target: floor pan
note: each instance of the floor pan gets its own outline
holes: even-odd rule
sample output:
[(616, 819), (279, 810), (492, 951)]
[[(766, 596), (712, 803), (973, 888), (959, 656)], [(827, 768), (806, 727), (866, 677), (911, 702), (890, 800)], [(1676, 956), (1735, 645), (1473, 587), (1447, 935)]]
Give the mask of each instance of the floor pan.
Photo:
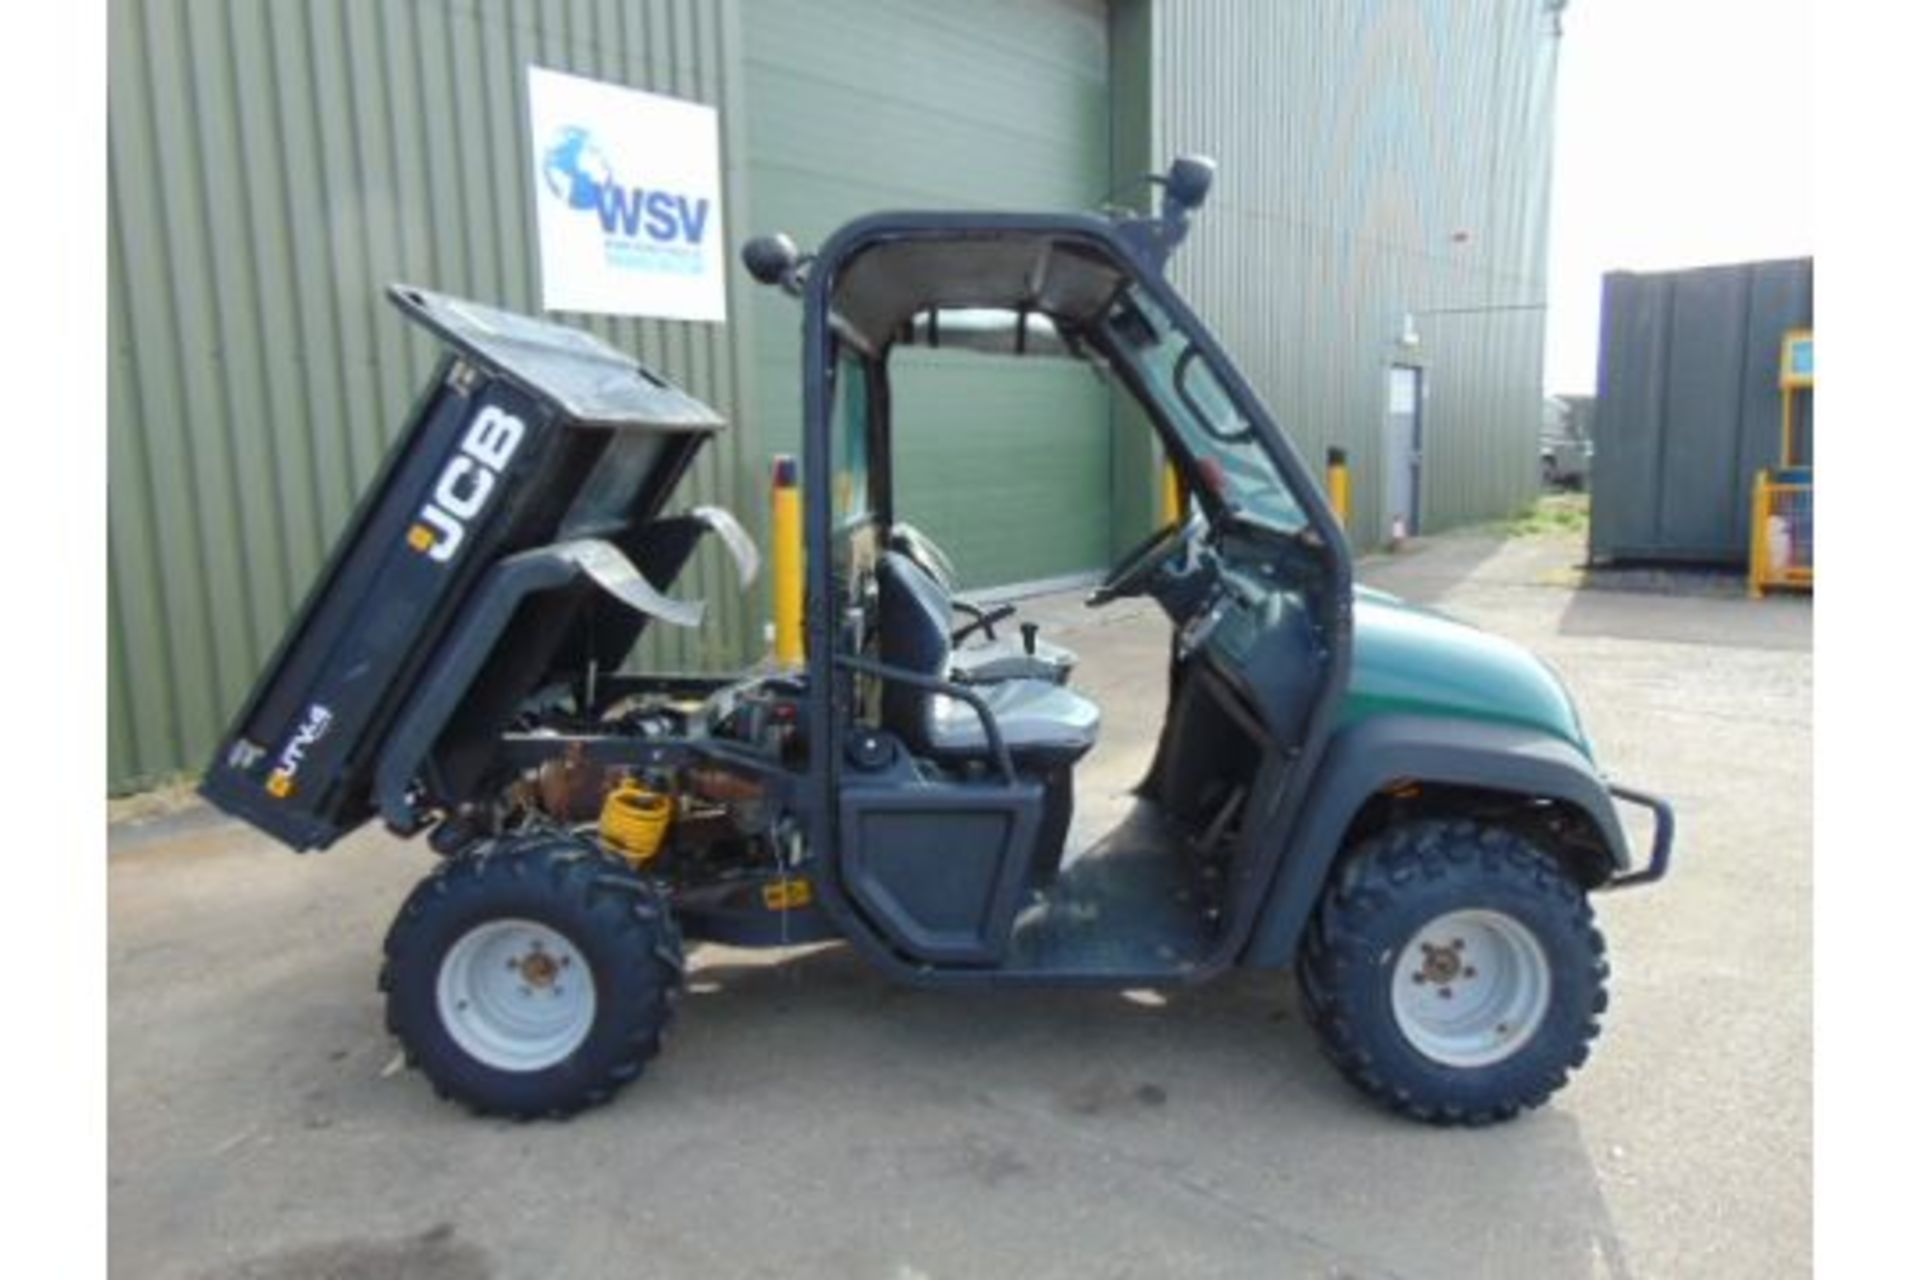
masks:
[(1139, 801), (1119, 826), (1071, 860), (1050, 888), (1016, 919), (1007, 967), (1016, 969), (1090, 973), (1179, 972), (1200, 962), (1214, 940), (1218, 917), (1215, 881), (1189, 849), (1190, 839), (1149, 802)]

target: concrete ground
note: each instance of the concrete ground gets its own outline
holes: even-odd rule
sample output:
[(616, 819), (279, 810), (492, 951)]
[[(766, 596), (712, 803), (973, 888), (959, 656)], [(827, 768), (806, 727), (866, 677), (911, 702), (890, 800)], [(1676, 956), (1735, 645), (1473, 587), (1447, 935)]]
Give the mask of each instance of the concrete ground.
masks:
[[(1671, 796), (1682, 821), (1675, 874), (1660, 888), (1600, 900), (1614, 962), (1613, 1004), (1594, 1059), (1547, 1109), (1491, 1131), (1435, 1132), (1375, 1111), (1317, 1057), (1286, 975), (1242, 974), (1198, 990), (1158, 993), (929, 994), (892, 988), (839, 948), (775, 957), (709, 949), (698, 953), (677, 1035), (644, 1079), (609, 1106), (562, 1125), (473, 1121), (399, 1067), (373, 987), (387, 917), (431, 856), (370, 830), (323, 856), (297, 858), (204, 811), (115, 828), (110, 866), (110, 1253), (120, 1276), (237, 1278), (649, 1276), (965, 1277), (970, 1276), (1784, 1276), (1811, 1270), (1811, 610), (1802, 602), (1577, 589), (1577, 541), (1465, 536), (1369, 565), (1362, 577), (1518, 639), (1540, 651), (1572, 684), (1608, 769)], [(1109, 707), (1109, 730), (1088, 803), (1112, 802), (1143, 763), (1165, 624), (1140, 611), (1079, 618), (1087, 687)], [(1052, 600), (1034, 607), (1041, 618), (1075, 614)]]

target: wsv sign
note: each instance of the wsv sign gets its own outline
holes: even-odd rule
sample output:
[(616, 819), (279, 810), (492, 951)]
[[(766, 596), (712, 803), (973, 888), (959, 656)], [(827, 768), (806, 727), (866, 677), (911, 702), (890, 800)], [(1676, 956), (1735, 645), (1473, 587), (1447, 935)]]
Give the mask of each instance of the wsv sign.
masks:
[(721, 161), (719, 111), (710, 105), (532, 65), (526, 67), (532, 192), (539, 245), (540, 293), (544, 309), (724, 323), (727, 315), (726, 186)]
[(699, 251), (709, 229), (712, 200), (672, 190), (625, 183), (617, 178), (605, 154), (588, 129), (568, 125), (558, 130), (542, 157), (541, 176), (550, 193), (564, 202), (569, 210), (597, 218), (608, 262), (617, 266), (693, 274), (704, 271), (704, 255)]
[(633, 238), (643, 235), (659, 243), (682, 243), (693, 246), (701, 244), (706, 230), (711, 202), (704, 197), (690, 200), (684, 195), (624, 187), (610, 182), (600, 188), (597, 209), (603, 232)]

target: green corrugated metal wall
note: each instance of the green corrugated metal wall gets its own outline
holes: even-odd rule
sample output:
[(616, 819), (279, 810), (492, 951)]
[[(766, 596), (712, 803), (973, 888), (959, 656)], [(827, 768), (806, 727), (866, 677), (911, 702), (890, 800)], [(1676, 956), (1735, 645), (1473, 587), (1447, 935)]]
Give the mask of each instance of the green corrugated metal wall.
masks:
[[(1340, 4), (1260, 0), (1160, 0), (1151, 11), (1155, 156), (1195, 149), (1213, 154), (1222, 166), (1214, 193), (1172, 273), (1300, 446), (1317, 465), (1327, 445), (1347, 446), (1353, 468), (1355, 541), (1376, 544), (1383, 530), (1381, 475), (1388, 365), (1409, 360), (1427, 367), (1425, 530), (1508, 514), (1537, 494), (1544, 311), (1460, 309), (1523, 306), (1544, 301), (1553, 91), (1557, 48), (1552, 18), (1538, 0), (1341, 0)], [(1421, 344), (1409, 354), (1394, 343), (1405, 312), (1416, 311)]]
[[(853, 214), (884, 204), (1069, 207), (1094, 204), (1107, 188), (1105, 20), (1100, 0), (990, 5), (964, 12), (928, 0), (882, 6), (742, 0), (489, 5), (471, 0), (354, 0), (266, 6), (244, 0), (113, 0), (110, 58), (110, 783), (124, 786), (200, 763), (276, 640), (382, 455), (435, 354), (432, 343), (404, 325), (379, 294), (395, 278), (530, 311), (538, 298), (523, 68), (530, 62), (721, 106), (729, 246), (757, 230), (785, 228), (811, 243)], [(1096, 564), (1105, 548), (1105, 392), (1079, 369), (1019, 369), (965, 413), (941, 369), (904, 371), (901, 392), (929, 406), (927, 425), (901, 459), (907, 503), (981, 577), (1007, 579)], [(757, 527), (767, 454), (796, 442), (798, 309), (735, 275), (728, 327), (574, 317), (721, 408), (737, 426), (703, 457), (689, 501), (720, 501)], [(967, 522), (953, 495), (955, 470), (992, 464), (991, 438), (1050, 425), (1058, 457), (1025, 473), (1031, 485), (1071, 497), (1058, 510), (1101, 509), (1080, 543)], [(676, 666), (736, 662), (756, 645), (764, 601), (741, 595), (718, 557), (703, 556), (687, 589), (719, 606), (702, 650), (683, 634), (656, 635), (660, 659)]]
[[(431, 366), (434, 346), (385, 304), (380, 289), (396, 278), (525, 310), (538, 306), (523, 67), (531, 62), (721, 106), (728, 238), (737, 244), (747, 212), (741, 168), (738, 14), (734, 4), (687, 0), (497, 5), (471, 0), (362, 0), (277, 4), (246, 0), (114, 0), (110, 8), (109, 781), (121, 785), (200, 764), (271, 649)], [(757, 522), (763, 503), (738, 488), (752, 473), (751, 415), (740, 413), (749, 369), (727, 327), (593, 318), (584, 323), (728, 413), (741, 426), (704, 453), (689, 500), (718, 501)], [(752, 609), (715, 556), (698, 563), (688, 589), (713, 601), (728, 659), (743, 653)], [(662, 642), (664, 661), (687, 662), (705, 656), (679, 636)], [(730, 305), (736, 332), (749, 317), (738, 281)]]

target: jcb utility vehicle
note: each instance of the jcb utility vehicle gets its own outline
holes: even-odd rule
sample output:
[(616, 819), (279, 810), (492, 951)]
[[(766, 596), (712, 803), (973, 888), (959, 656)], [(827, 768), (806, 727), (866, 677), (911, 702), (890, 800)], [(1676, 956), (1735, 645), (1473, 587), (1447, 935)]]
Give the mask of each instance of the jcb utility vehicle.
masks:
[[(437, 1089), (484, 1113), (555, 1117), (604, 1100), (642, 1072), (676, 1007), (686, 939), (758, 947), (841, 939), (895, 980), (927, 986), (1178, 986), (1244, 966), (1295, 970), (1310, 1022), (1337, 1068), (1377, 1101), (1423, 1121), (1478, 1124), (1542, 1103), (1584, 1059), (1606, 1001), (1607, 966), (1588, 895), (1663, 875), (1673, 832), (1666, 804), (1602, 781), (1567, 691), (1518, 647), (1352, 584), (1348, 541), (1300, 456), (1163, 272), (1211, 182), (1210, 162), (1183, 159), (1162, 178), (1158, 215), (892, 213), (855, 220), (809, 257), (778, 236), (747, 245), (747, 270), (799, 299), (804, 337), (802, 502), (804, 658), (722, 677), (636, 672), (629, 658), (647, 626), (697, 626), (701, 607), (668, 593), (699, 542), (712, 533), (751, 577), (758, 554), (724, 511), (669, 509), (698, 449), (722, 424), (709, 409), (592, 336), (402, 286), (392, 300), (450, 348), (298, 617), (212, 762), (203, 788), (212, 801), (297, 849), (325, 847), (373, 817), (446, 855), (398, 912), (381, 973), (390, 1028)], [(889, 358), (915, 343), (1087, 363), (1137, 402), (1190, 496), (1191, 511), (1123, 557), (1086, 605), (1149, 596), (1173, 623), (1167, 698), (1153, 765), (1114, 829), (1070, 842), (1076, 769), (1100, 738), (1101, 708), (1072, 686), (1072, 654), (954, 599), (944, 557), (895, 510)], [(1632, 856), (1614, 801), (1650, 808), (1654, 837), (1643, 864)]]

